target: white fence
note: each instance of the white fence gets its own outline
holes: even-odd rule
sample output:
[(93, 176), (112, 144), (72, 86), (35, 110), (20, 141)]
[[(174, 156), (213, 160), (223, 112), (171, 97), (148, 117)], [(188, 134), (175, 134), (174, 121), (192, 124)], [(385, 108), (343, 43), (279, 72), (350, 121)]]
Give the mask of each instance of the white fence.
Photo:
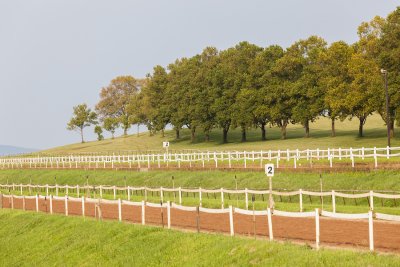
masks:
[(301, 189), (294, 191), (284, 191), (286, 192), (264, 190), (242, 189), (237, 190), (220, 188), (221, 189), (187, 188), (178, 187), (176, 188), (169, 188), (161, 187), (157, 188), (143, 187), (136, 187), (130, 186), (124, 187), (100, 185), (94, 186), (87, 185), (83, 186), (77, 185), (48, 185), (12, 184), (0, 185), (0, 189), (8, 192), (15, 191), (19, 191), (22, 196), (26, 191), (31, 192), (41, 190), (45, 191), (46, 196), (50, 196), (50, 190), (53, 190), (56, 196), (60, 195), (62, 190), (64, 194), (74, 193), (79, 197), (89, 190), (97, 192), (102, 199), (104, 194), (111, 192), (115, 201), (119, 192), (127, 196), (129, 202), (134, 191), (143, 191), (143, 195), (144, 201), (147, 201), (149, 192), (155, 192), (159, 194), (160, 202), (165, 202), (164, 195), (167, 191), (173, 193), (178, 199), (178, 203), (182, 206), (182, 197), (183, 193), (192, 193), (197, 194), (200, 208), (202, 204), (204, 194), (219, 194), (222, 210), (225, 206), (225, 194), (242, 195), (245, 201), (246, 211), (249, 207), (249, 195), (267, 195), (271, 194), (274, 196), (299, 196), (299, 211), (303, 213), (303, 200), (304, 196), (327, 197), (331, 197), (332, 209), (333, 213), (336, 213), (336, 198), (340, 197), (343, 198), (354, 199), (367, 198), (369, 203), (370, 210), (374, 210), (374, 198), (387, 199), (391, 199), (395, 200), (400, 199), (400, 194), (387, 194), (370, 191), (365, 193), (349, 194), (335, 191), (335, 190), (323, 192), (306, 191)]
[(250, 151), (214, 151), (186, 153), (169, 153), (118, 155), (79, 155), (44, 157), (30, 157), (0, 158), (0, 167), (4, 169), (9, 168), (120, 168), (132, 168), (145, 169), (170, 168), (173, 163), (175, 168), (187, 167), (188, 168), (219, 168), (222, 164), (224, 168), (244, 168), (253, 167), (262, 168), (265, 162), (275, 162), (277, 169), (282, 161), (293, 162), (289, 165), (297, 169), (299, 162), (306, 161), (311, 168), (314, 163), (324, 161), (332, 168), (334, 161), (347, 161), (354, 169), (356, 159), (364, 160), (369, 159), (373, 160), (374, 167), (378, 168), (378, 158), (384, 158), (388, 159), (400, 157), (400, 147), (370, 148), (363, 148), (339, 148), (295, 150), (272, 150)]
[[(211, 209), (199, 207), (186, 207), (169, 202), (156, 204), (157, 203), (149, 203), (145, 201), (139, 202), (124, 201), (120, 199), (116, 200), (112, 200), (88, 198), (83, 197), (79, 198), (75, 198), (67, 196), (59, 197), (50, 195), (49, 197), (37, 195), (31, 196), (4, 195), (0, 194), (0, 202), (1, 208), (3, 208), (4, 198), (8, 198), (10, 204), (10, 208), (14, 209), (14, 202), (18, 199), (22, 199), (22, 209), (26, 211), (26, 201), (30, 199), (35, 201), (35, 208), (36, 212), (40, 212), (39, 204), (39, 200), (48, 198), (49, 202), (50, 210), (45, 212), (53, 213), (53, 203), (55, 199), (64, 203), (64, 212), (67, 217), (69, 214), (69, 202), (81, 203), (81, 208), (82, 216), (86, 216), (85, 203), (106, 204), (117, 206), (118, 212), (117, 220), (122, 221), (122, 205), (134, 206), (141, 207), (141, 224), (146, 225), (146, 207), (161, 208), (161, 215), (163, 218), (163, 209), (167, 209), (167, 227), (171, 229), (171, 209), (186, 211), (196, 212), (198, 218), (200, 212), (207, 214), (229, 214), (229, 232), (231, 236), (235, 236), (234, 221), (234, 214), (239, 214), (253, 216), (253, 223), (255, 216), (267, 216), (268, 232), (268, 236), (270, 240), (274, 240), (273, 223), (272, 219), (274, 216), (298, 218), (315, 218), (315, 247), (318, 249), (320, 245), (320, 216), (339, 219), (356, 220), (368, 220), (369, 248), (372, 252), (374, 249), (374, 226), (373, 228), (374, 219), (390, 221), (400, 222), (400, 216), (389, 215), (378, 213), (374, 214), (372, 210), (364, 214), (353, 214), (335, 213), (317, 209), (311, 212), (289, 212), (270, 209), (259, 211), (252, 211), (244, 210), (231, 206), (225, 209)], [(199, 222), (197, 217), (197, 228), (199, 232)], [(164, 228), (164, 221), (162, 223)]]

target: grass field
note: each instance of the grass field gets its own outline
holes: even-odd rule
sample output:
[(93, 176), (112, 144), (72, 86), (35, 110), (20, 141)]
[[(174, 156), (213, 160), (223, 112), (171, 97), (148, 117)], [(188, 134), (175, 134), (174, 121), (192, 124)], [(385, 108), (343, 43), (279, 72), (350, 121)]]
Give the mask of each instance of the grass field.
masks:
[[(237, 177), (238, 188), (261, 189), (267, 188), (267, 180), (264, 174), (259, 172), (235, 172), (212, 171), (208, 172), (170, 171), (135, 172), (129, 171), (110, 171), (54, 170), (50, 171), (42, 170), (2, 170), (0, 174), (0, 183), (13, 183), (54, 184), (83, 185), (87, 182), (86, 176), (90, 185), (144, 186), (155, 187), (172, 187), (172, 176), (174, 176), (174, 187), (196, 188), (200, 187), (209, 189), (214, 188), (224, 188), (235, 189), (235, 177)], [(400, 173), (396, 171), (378, 171), (369, 172), (358, 172), (326, 173), (322, 174), (323, 191), (334, 190), (338, 191), (345, 190), (355, 194), (358, 190), (395, 191), (400, 194)], [(318, 173), (297, 173), (277, 173), (273, 180), (273, 187), (277, 190), (283, 190), (294, 191), (298, 189), (320, 191), (320, 179)], [(369, 211), (368, 199), (348, 200), (337, 198), (336, 203), (336, 211), (347, 213), (364, 213)], [(322, 201), (319, 197), (303, 197), (303, 207), (306, 212), (319, 207), (329, 211), (332, 209), (332, 201), (330, 197), (324, 197)], [(377, 212), (400, 215), (400, 202), (389, 199), (383, 200), (376, 198), (374, 207)], [(299, 211), (299, 196), (292, 197), (275, 197), (276, 209), (290, 211)], [(221, 199), (219, 194), (203, 194), (202, 207), (217, 208), (221, 207)], [(244, 194), (239, 196), (226, 194), (224, 201), (225, 206), (232, 205), (236, 207), (245, 208)], [(189, 206), (199, 206), (199, 194), (183, 194), (183, 204)], [(255, 209), (266, 209), (268, 197), (257, 195), (255, 203)], [(143, 201), (143, 192), (132, 192), (131, 201)], [(148, 193), (148, 201), (156, 203), (160, 201), (160, 194)], [(171, 193), (164, 193), (164, 201), (168, 200), (177, 202), (177, 198)], [(103, 192), (103, 198), (113, 199), (113, 192)], [(126, 193), (117, 191), (117, 198), (127, 199)], [(84, 193), (94, 197), (94, 191)], [(68, 195), (76, 196), (72, 189)], [(21, 194), (16, 187), (14, 194)], [(30, 194), (36, 194), (34, 190)], [(42, 190), (41, 195), (46, 192)]]
[(227, 236), (210, 234), (183, 233), (173, 230), (166, 230), (154, 227), (147, 227), (108, 221), (99, 222), (91, 219), (84, 219), (76, 217), (67, 217), (6, 210), (0, 210), (0, 241), (2, 245), (0, 252), (0, 265), (5, 266), (295, 266), (398, 266), (400, 262), (400, 257), (392, 255), (380, 255), (373, 253), (323, 249), (316, 251), (305, 245), (296, 245), (288, 243), (269, 242), (265, 240), (256, 240), (239, 237), (232, 238)]
[[(190, 140), (190, 133), (187, 129), (182, 131), (180, 140), (175, 140), (175, 135), (174, 131), (167, 131), (164, 139), (159, 133), (151, 137), (146, 133), (141, 133), (138, 138), (135, 134), (125, 137), (118, 137), (113, 140), (109, 139), (101, 141), (94, 141), (81, 144), (79, 143), (50, 149), (43, 151), (43, 153), (56, 154), (86, 152), (115, 152), (133, 150), (162, 150), (162, 141), (170, 141), (170, 150), (183, 150), (187, 149), (194, 150), (228, 150), (277, 149), (294, 149), (340, 147), (386, 147), (386, 129), (383, 121), (379, 115), (375, 114), (368, 118), (365, 127), (365, 137), (361, 138), (358, 137), (358, 120), (346, 120), (342, 122), (338, 121), (336, 127), (338, 135), (334, 138), (330, 137), (330, 120), (326, 118), (320, 118), (315, 122), (311, 124), (311, 138), (304, 138), (304, 129), (299, 125), (292, 125), (288, 126), (287, 140), (280, 140), (280, 129), (275, 127), (267, 128), (267, 141), (261, 142), (260, 139), (261, 134), (259, 129), (252, 129), (248, 131), (248, 142), (244, 143), (240, 142), (240, 131), (236, 129), (229, 131), (229, 143), (225, 144), (221, 143), (221, 129), (214, 129), (211, 134), (211, 140), (208, 142), (204, 142), (204, 135), (201, 130), (198, 131), (196, 140), (193, 144)], [(393, 146), (400, 146), (400, 138), (395, 138), (391, 141)]]

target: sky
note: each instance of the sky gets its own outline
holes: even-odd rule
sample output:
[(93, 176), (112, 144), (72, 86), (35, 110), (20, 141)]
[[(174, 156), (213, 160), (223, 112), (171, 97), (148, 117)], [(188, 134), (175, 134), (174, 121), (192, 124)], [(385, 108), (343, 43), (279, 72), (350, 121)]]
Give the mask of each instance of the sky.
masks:
[[(192, 56), (201, 52), (204, 47), (209, 46), (225, 49), (244, 40), (264, 47), (275, 44), (287, 47), (294, 42), (312, 35), (318, 35), (330, 42), (341, 40), (351, 43), (357, 41), (357, 28), (361, 22), (371, 20), (376, 14), (384, 17), (400, 5), (400, 1), (384, 0), (290, 0), (268, 1), (253, 0), (249, 1), (225, 0), (145, 0), (141, 1), (107, 0), (0, 0), (0, 144), (42, 149), (80, 141), (79, 133), (66, 131), (66, 125), (72, 114), (72, 107), (85, 102), (93, 108), (98, 101), (101, 88), (108, 85), (113, 78), (119, 75), (131, 75), (140, 78), (151, 72), (155, 65), (165, 66), (178, 58)], [(93, 129), (85, 129), (86, 140), (95, 140)]]

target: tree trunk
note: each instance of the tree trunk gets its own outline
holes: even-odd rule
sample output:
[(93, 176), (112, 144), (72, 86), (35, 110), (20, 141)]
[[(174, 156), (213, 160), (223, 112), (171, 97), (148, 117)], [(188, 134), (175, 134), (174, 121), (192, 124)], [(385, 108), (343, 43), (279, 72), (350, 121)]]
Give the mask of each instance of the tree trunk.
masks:
[(112, 139), (114, 139), (114, 132), (112, 132)]
[(81, 143), (84, 143), (83, 128), (80, 128), (81, 138)]
[(390, 125), (390, 137), (393, 138), (395, 137), (394, 126), (394, 122), (395, 124), (394, 120), (391, 120)]
[(246, 134), (246, 129), (243, 125), (241, 128), (241, 142), (245, 142), (247, 141)]
[(175, 129), (176, 139), (180, 139), (180, 130), (179, 129)]
[(139, 128), (140, 124), (138, 122), (137, 127), (137, 137), (139, 137)]
[(208, 130), (206, 133), (205, 131), (205, 141), (208, 142), (210, 141), (210, 134)]
[(124, 127), (124, 131), (123, 135), (126, 136), (127, 136), (127, 134), (128, 128), (126, 127)]
[(264, 141), (266, 140), (266, 133), (265, 124), (261, 124), (261, 128), (262, 136), (261, 140)]
[(309, 120), (306, 120), (304, 124), (305, 132), (305, 137), (308, 138), (309, 138), (310, 134)]
[(281, 127), (281, 139), (284, 140), (286, 139), (286, 130), (287, 124), (283, 124)]
[(196, 127), (192, 127), (191, 130), (191, 141), (192, 143), (195, 142), (195, 135)]
[(335, 118), (331, 118), (331, 137), (335, 137), (336, 136), (335, 125)]
[(164, 137), (165, 137), (165, 132), (163, 128), (161, 131), (161, 136)]
[(228, 130), (230, 129), (223, 128), (223, 143), (227, 143), (228, 141)]
[(359, 117), (359, 137), (363, 137), (364, 136), (363, 133), (363, 127), (365, 122), (365, 118), (362, 116), (363, 117)]

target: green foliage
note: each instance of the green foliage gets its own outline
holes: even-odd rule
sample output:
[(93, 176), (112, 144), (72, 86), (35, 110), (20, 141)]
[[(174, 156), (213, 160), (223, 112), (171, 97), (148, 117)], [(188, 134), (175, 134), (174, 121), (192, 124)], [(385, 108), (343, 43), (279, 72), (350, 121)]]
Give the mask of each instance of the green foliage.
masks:
[(81, 138), (81, 142), (84, 143), (83, 129), (93, 124), (97, 124), (97, 114), (94, 112), (89, 108), (88, 108), (86, 104), (81, 104), (79, 105), (74, 107), (73, 110), (73, 116), (70, 120), (67, 125), (67, 129), (70, 130), (76, 130), (80, 132)]
[(109, 86), (102, 88), (100, 95), (100, 102), (96, 105), (96, 109), (103, 120), (106, 118), (117, 118), (122, 126), (124, 131), (124, 135), (127, 135), (127, 132), (131, 125), (130, 119), (135, 111), (134, 109), (130, 109), (129, 106), (131, 102), (139, 92), (140, 82), (131, 76), (119, 76), (114, 79), (110, 82)]
[(102, 135), (103, 131), (101, 126), (97, 125), (96, 125), (94, 129), (94, 133), (96, 133), (98, 137), (97, 138), (98, 141), (100, 141), (104, 139), (104, 136)]
[(119, 126), (120, 125), (120, 121), (119, 118), (107, 117), (103, 119), (103, 128), (107, 131), (111, 132), (112, 136), (112, 139), (114, 139), (114, 134), (116, 130)]

